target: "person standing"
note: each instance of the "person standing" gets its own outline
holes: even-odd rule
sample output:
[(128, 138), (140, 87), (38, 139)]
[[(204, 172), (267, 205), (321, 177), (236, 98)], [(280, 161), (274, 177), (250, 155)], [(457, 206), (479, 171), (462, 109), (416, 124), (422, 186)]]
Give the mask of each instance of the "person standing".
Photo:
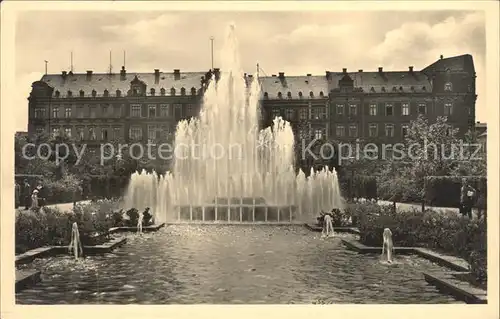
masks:
[(23, 195), (22, 197), (25, 208), (27, 210), (30, 208), (31, 204), (31, 194), (32, 196), (31, 188), (30, 184), (29, 184), (27, 179), (24, 180), (23, 191)]
[(15, 206), (16, 210), (20, 205), (21, 195), (21, 188), (18, 182), (16, 180), (15, 182)]
[(38, 191), (37, 197), (38, 201), (38, 206), (41, 207), (45, 206), (46, 196), (45, 188), (43, 186), (41, 182), (39, 182), (37, 188), (36, 188)]
[(39, 193), (38, 189), (35, 189), (32, 194), (31, 197), (31, 209), (33, 210), (37, 210), (39, 208), (38, 199), (38, 193)]
[(461, 196), (460, 198), (462, 214), (463, 216), (467, 215), (471, 220), (472, 218), (472, 208), (474, 201), (476, 190), (469, 184), (465, 178), (462, 179)]

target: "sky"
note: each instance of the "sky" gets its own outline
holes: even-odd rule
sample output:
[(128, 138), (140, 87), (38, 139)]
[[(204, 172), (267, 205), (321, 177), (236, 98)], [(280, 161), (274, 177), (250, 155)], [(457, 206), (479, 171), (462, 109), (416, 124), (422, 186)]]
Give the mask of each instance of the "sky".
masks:
[(218, 41), (223, 38), (227, 25), (231, 23), (235, 24), (241, 55), (240, 59), (245, 73), (255, 73), (257, 62), (265, 74), (269, 75), (284, 71), (286, 75), (305, 75), (309, 73), (323, 76), (326, 71), (357, 70), (376, 71), (380, 65), (386, 70), (407, 70), (409, 65), (419, 70), (439, 59), (440, 54), (446, 57), (471, 53), (474, 60), (477, 76), (477, 89), (476, 120), (486, 122), (485, 96), (486, 57), (485, 20), (484, 13), (479, 11), (405, 11), (257, 12), (166, 12), (26, 11), (19, 14), (16, 27), (16, 87), (17, 93), (16, 130), (25, 131), (27, 127), (28, 111), (27, 98), (31, 89), (31, 83), (41, 78), (45, 69), (44, 59), (48, 61), (48, 73), (60, 74), (64, 70), (70, 70), (72, 51), (74, 72), (83, 73), (92, 69), (95, 73), (108, 72), (111, 51), (113, 70), (118, 71), (123, 64), (123, 52), (126, 51), (126, 69), (130, 72), (152, 72), (155, 68), (168, 73), (177, 68), (182, 71), (207, 71), (211, 68), (210, 37), (214, 37), (214, 65), (218, 64), (218, 50), (222, 45)]

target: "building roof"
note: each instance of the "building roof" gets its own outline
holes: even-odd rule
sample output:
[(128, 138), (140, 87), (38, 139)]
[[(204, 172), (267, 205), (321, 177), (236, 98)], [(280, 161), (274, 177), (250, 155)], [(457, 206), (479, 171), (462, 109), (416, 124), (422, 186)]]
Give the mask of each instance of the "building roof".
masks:
[(65, 78), (60, 74), (56, 74), (44, 75), (41, 80), (54, 88), (54, 92), (59, 91), (61, 97), (67, 97), (68, 91), (72, 91), (73, 96), (78, 96), (80, 90), (84, 91), (85, 96), (92, 96), (92, 90), (96, 90), (97, 96), (103, 96), (105, 90), (108, 90), (110, 96), (116, 96), (116, 91), (120, 90), (122, 95), (125, 95), (130, 88), (130, 83), (135, 77), (147, 84), (147, 93), (149, 96), (151, 87), (155, 89), (155, 94), (159, 96), (161, 88), (164, 88), (169, 95), (171, 88), (175, 88), (176, 92), (180, 92), (181, 88), (185, 88), (186, 92), (190, 92), (191, 88), (199, 89), (201, 85), (201, 77), (205, 76), (206, 72), (194, 72), (180, 73), (180, 80), (175, 80), (173, 71), (170, 73), (160, 72), (159, 79), (159, 83), (155, 85), (155, 75), (152, 71), (151, 73), (126, 73), (125, 80), (121, 80), (121, 76), (119, 73), (115, 74), (96, 73), (92, 74), (90, 80), (87, 80), (87, 74), (67, 74)]
[[(346, 72), (353, 81), (354, 88), (362, 89), (363, 92), (368, 93), (383, 93), (385, 88), (385, 92), (432, 92), (432, 87), (431, 82), (426, 75), (418, 71), (395, 71), (369, 72), (360, 71), (356, 72)], [(330, 72), (329, 78), (330, 90), (334, 91), (339, 89), (339, 82), (346, 74), (342, 72)]]
[(472, 74), (476, 71), (475, 70), (472, 55), (468, 54), (458, 56), (450, 57), (446, 58), (442, 57), (438, 60), (422, 70), (423, 72), (428, 73), (437, 72), (441, 71), (441, 72), (449, 70), (450, 71), (461, 71), (468, 72)]
[(292, 98), (296, 99), (300, 98), (300, 92), (304, 98), (322, 98), (321, 94), (328, 97), (329, 88), (328, 81), (325, 76), (314, 76), (285, 76), (281, 78), (277, 76), (265, 77), (259, 77), (263, 94), (267, 94), (268, 99), (274, 99), (279, 98), (279, 93), (281, 93), (283, 98), (288, 98), (288, 92), (290, 92)]

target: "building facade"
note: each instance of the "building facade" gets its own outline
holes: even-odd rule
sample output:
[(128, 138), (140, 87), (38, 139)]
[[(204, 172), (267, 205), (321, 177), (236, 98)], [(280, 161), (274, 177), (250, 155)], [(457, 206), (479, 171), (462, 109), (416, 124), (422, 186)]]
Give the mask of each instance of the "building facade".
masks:
[[(359, 140), (378, 143), (395, 143), (402, 140), (410, 122), (422, 113), (432, 122), (439, 116), (447, 116), (449, 124), (463, 134), (475, 125), (475, 104), (476, 100), (474, 63), (471, 54), (447, 58), (441, 57), (436, 62), (417, 72), (411, 65), (406, 71), (387, 71), (380, 67), (374, 72), (349, 72), (346, 68), (340, 72), (326, 71), (324, 75), (287, 76), (284, 72), (271, 76), (259, 77), (262, 89), (262, 126), (268, 126), (277, 115), (291, 122), (297, 141), (332, 140), (340, 142), (351, 142)], [(212, 76), (212, 71), (183, 73), (179, 70), (166, 73), (156, 69), (151, 73), (128, 73), (123, 66), (119, 74), (93, 74), (92, 70), (84, 74), (62, 73), (43, 76), (41, 80), (33, 83), (29, 101), (29, 133), (44, 132), (70, 135), (83, 142), (90, 143), (101, 143), (111, 140), (127, 142), (140, 141), (162, 141), (171, 138), (178, 121), (197, 115), (202, 101), (207, 82)], [(219, 76), (219, 70), (214, 68), (215, 77)], [(254, 78), (246, 75), (249, 83)]]

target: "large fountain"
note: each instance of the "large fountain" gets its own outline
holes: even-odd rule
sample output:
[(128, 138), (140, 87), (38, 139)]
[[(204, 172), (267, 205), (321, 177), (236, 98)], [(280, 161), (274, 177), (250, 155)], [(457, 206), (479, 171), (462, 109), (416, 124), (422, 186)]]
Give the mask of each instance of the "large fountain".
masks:
[(328, 211), (342, 206), (336, 171), (326, 168), (319, 171), (311, 171), (308, 177), (301, 170), (297, 175), (294, 168), (294, 136), (289, 123), (280, 118), (275, 118), (272, 126), (259, 131), (259, 122), (261, 91), (258, 75), (246, 78), (240, 67), (238, 45), (233, 26), (230, 25), (221, 55), (221, 73), (217, 82), (213, 77), (205, 91), (202, 109), (198, 117), (178, 123), (175, 135), (175, 152), (173, 170), (162, 175), (143, 171), (132, 174), (125, 197), (125, 206), (140, 209), (151, 207), (156, 221), (213, 221), (236, 222), (292, 222), (311, 221), (321, 210)]

